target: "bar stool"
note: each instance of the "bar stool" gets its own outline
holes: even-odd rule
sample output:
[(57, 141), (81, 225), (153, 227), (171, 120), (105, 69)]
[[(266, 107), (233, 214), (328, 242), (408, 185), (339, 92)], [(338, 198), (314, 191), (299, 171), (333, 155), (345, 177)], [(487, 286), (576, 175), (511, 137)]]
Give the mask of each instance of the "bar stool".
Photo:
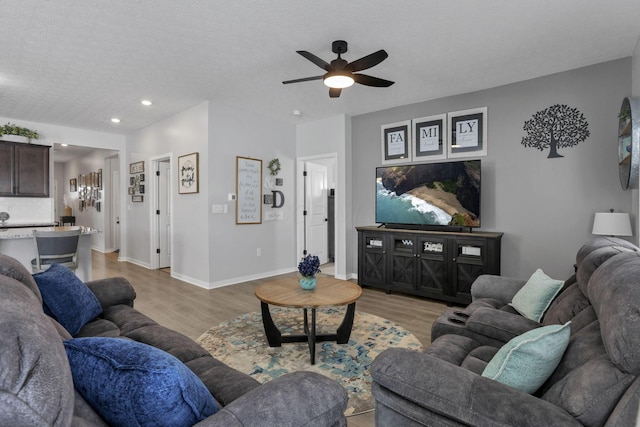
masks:
[(60, 219), (60, 225), (63, 226), (67, 224), (72, 225), (70, 226), (75, 226), (75, 216), (61, 216)]
[(75, 230), (65, 231), (48, 231), (34, 230), (33, 234), (36, 245), (36, 257), (31, 261), (32, 267), (32, 271), (35, 273), (44, 271), (48, 269), (52, 263), (57, 263), (66, 266), (74, 272), (78, 266), (77, 259), (77, 250), (81, 228)]

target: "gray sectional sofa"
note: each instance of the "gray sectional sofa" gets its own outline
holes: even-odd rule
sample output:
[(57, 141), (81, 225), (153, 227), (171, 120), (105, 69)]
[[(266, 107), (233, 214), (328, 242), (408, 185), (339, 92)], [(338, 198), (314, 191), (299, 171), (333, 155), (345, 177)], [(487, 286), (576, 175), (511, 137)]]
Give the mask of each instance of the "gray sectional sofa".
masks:
[[(576, 257), (577, 274), (566, 281), (539, 322), (524, 317), (509, 304), (526, 281), (494, 276), (481, 276), (472, 287), (473, 302), (465, 309), (455, 308), (448, 311), (435, 322), (432, 328), (432, 343), (422, 352), (394, 349), (383, 352), (372, 364), (373, 394), (376, 400), (376, 424), (380, 426), (400, 425), (406, 426), (637, 426), (640, 421), (638, 411), (640, 396), (640, 253), (637, 247), (625, 241), (613, 238), (599, 238), (583, 246)], [(549, 376), (540, 387), (529, 393), (488, 377), (486, 372), (501, 349), (523, 337), (542, 333), (545, 328), (560, 328), (568, 323), (567, 344), (555, 368), (551, 367)]]
[[(192, 340), (155, 322), (133, 308), (135, 292), (125, 278), (112, 278), (86, 283), (102, 308), (99, 316), (85, 324), (74, 337), (76, 342), (83, 343), (82, 337), (105, 337), (120, 343), (134, 343), (159, 349), (177, 359), (180, 366), (174, 367), (191, 375), (195, 374), (208, 391), (207, 399), (214, 398), (219, 408), (217, 412), (201, 420), (197, 426), (343, 426), (347, 424), (343, 414), (347, 401), (346, 391), (337, 383), (324, 376), (309, 372), (292, 373), (262, 385), (250, 377), (229, 367), (215, 359)], [(0, 254), (0, 386), (0, 425), (23, 426), (103, 426), (108, 424), (79, 392), (81, 388), (74, 384), (76, 373), (72, 374), (68, 355), (70, 334), (57, 321), (44, 313), (41, 293), (32, 276), (19, 262), (5, 255)], [(158, 394), (153, 403), (175, 392), (175, 389), (144, 389), (142, 395)], [(144, 425), (136, 418), (148, 408), (134, 408), (134, 415), (122, 425)], [(80, 360), (80, 367), (86, 368), (86, 353)], [(126, 381), (119, 381), (118, 387), (130, 387)], [(143, 372), (142, 378), (153, 376), (155, 372)], [(98, 390), (104, 385), (100, 384), (88, 384)], [(126, 401), (122, 405), (131, 405)]]

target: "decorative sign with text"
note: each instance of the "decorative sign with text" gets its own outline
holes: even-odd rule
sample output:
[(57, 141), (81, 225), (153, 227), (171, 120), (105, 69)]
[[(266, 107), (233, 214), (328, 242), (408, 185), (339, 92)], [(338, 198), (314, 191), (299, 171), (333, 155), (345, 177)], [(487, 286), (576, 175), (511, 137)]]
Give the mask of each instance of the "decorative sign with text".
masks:
[(262, 202), (261, 198), (262, 180), (262, 160), (236, 156), (236, 191), (237, 195), (236, 202), (236, 224), (260, 224), (262, 221)]
[(448, 148), (448, 158), (476, 156), (487, 156), (487, 129), (486, 125), (487, 113), (487, 107), (479, 108), (454, 112), (448, 114), (449, 120), (450, 144)]

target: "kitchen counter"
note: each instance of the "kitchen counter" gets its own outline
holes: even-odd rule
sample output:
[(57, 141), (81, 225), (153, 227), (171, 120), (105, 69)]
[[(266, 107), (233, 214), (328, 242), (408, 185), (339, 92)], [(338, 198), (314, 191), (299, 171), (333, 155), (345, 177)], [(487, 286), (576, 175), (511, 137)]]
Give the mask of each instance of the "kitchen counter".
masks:
[(81, 235), (97, 234), (101, 231), (95, 228), (80, 226), (53, 226), (43, 227), (35, 226), (30, 227), (24, 226), (26, 227), (14, 228), (8, 228), (0, 229), (0, 239), (24, 239), (33, 237), (33, 230), (48, 231), (67, 231), (81, 229)]
[(4, 223), (0, 223), (0, 229), (16, 228), (31, 227), (48, 227), (53, 226), (56, 224), (52, 222), (39, 223), (31, 222), (27, 222), (23, 223), (12, 221), (8, 221)]
[(92, 242), (91, 235), (102, 232), (94, 228), (78, 226), (64, 226), (62, 227), (42, 227), (10, 228), (0, 229), (0, 252), (15, 258), (20, 262), (30, 271), (32, 271), (31, 260), (35, 258), (37, 251), (35, 241), (33, 238), (33, 229), (48, 231), (66, 231), (80, 228), (82, 231), (78, 245), (78, 267), (75, 273), (82, 281), (87, 281), (92, 280), (92, 263), (91, 258)]

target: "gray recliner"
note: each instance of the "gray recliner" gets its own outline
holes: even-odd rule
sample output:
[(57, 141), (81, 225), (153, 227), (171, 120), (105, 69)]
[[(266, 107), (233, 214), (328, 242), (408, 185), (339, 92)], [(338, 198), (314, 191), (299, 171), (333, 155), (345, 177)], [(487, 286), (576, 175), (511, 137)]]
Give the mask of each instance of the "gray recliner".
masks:
[(571, 339), (559, 365), (538, 391), (531, 395), (481, 375), (490, 360), (502, 345), (459, 334), (450, 333), (439, 336), (422, 352), (391, 348), (377, 357), (372, 366), (373, 394), (376, 400), (376, 424), (380, 426), (398, 425), (407, 426), (612, 426), (636, 426), (640, 396), (640, 311), (640, 253), (633, 251), (621, 251), (604, 259), (611, 252), (603, 246), (590, 250), (588, 255), (577, 260), (582, 263), (588, 256), (595, 258), (602, 254), (604, 260), (591, 271), (579, 268), (575, 284), (570, 286), (556, 298), (553, 319), (547, 314), (547, 321), (563, 323), (571, 319)]

